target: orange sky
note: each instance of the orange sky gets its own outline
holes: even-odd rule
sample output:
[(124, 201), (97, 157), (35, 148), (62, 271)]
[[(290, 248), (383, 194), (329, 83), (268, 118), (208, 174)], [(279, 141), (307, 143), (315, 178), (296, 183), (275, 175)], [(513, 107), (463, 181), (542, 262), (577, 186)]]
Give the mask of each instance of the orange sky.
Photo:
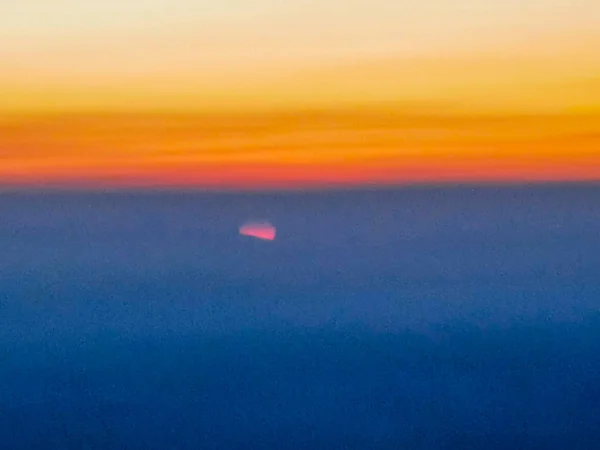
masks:
[(109, 0), (102, 2), (20, 0), (0, 14), (0, 185), (254, 187), (298, 187), (334, 184), (487, 181), (600, 180), (600, 3), (592, 0), (425, 0), (419, 3), (396, 0), (330, 0), (283, 3), (272, 0), (225, 0), (201, 7), (195, 0)]
[(373, 112), (330, 112), (181, 115), (167, 114), (54, 115), (6, 120), (0, 124), (0, 179), (8, 185), (35, 184), (94, 187), (101, 186), (170, 186), (234, 188), (253, 187), (306, 187), (322, 185), (428, 182), (555, 180), (600, 180), (600, 117), (596, 115), (517, 116), (419, 115), (377, 110)]

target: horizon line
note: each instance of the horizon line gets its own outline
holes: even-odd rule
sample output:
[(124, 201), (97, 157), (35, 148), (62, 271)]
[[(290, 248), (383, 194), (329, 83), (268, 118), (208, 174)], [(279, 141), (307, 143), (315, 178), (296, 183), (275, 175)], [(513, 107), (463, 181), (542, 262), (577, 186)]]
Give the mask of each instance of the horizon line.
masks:
[(87, 186), (53, 186), (25, 185), (0, 185), (0, 195), (13, 194), (122, 194), (173, 194), (212, 195), (216, 194), (229, 195), (240, 195), (283, 194), (365, 192), (384, 191), (463, 189), (500, 189), (557, 188), (600, 188), (600, 178), (592, 180), (538, 180), (504, 181), (492, 180), (488, 181), (438, 182), (387, 183), (375, 184), (335, 185), (304, 186), (300, 187), (287, 186), (281, 186), (269, 188), (219, 188), (174, 186), (156, 187), (149, 186), (145, 187), (121, 186), (117, 187)]

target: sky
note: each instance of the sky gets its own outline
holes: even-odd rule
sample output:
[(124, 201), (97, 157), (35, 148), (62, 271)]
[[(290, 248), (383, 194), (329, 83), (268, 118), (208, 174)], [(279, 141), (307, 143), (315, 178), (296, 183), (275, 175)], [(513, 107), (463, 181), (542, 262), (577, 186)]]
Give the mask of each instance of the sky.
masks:
[(422, 2), (391, 0), (335, 0), (280, 2), (272, 0), (223, 0), (219, 2), (192, 0), (109, 0), (102, 2), (23, 0), (0, 5), (0, 184), (185, 185), (209, 186), (356, 183), (507, 179), (600, 179), (598, 134), (600, 110), (600, 3), (594, 0), (488, 0), (426, 0)]

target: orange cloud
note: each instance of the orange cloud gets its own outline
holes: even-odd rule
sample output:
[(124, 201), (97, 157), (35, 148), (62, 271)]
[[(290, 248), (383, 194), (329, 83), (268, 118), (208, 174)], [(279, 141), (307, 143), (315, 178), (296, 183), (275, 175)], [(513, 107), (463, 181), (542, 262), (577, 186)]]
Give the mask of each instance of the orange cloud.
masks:
[(159, 115), (57, 115), (13, 117), (0, 122), (0, 183), (11, 185), (50, 184), (80, 186), (185, 186), (223, 188), (264, 187), (302, 187), (336, 185), (426, 182), (561, 180), (600, 180), (600, 115), (519, 116), (427, 115), (407, 115), (397, 111), (360, 112), (346, 111), (284, 113)]

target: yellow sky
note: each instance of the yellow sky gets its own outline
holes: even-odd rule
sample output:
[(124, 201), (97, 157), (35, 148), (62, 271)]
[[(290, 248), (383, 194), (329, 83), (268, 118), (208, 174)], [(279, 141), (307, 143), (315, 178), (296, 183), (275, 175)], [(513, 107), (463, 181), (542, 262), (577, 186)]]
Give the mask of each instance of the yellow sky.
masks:
[(106, 0), (101, 2), (76, 0), (20, 0), (0, 5), (0, 110), (133, 110), (317, 106), (390, 102), (464, 108), (533, 111), (594, 111), (600, 102), (600, 2), (593, 0), (428, 0), (418, 2), (403, 0), (308, 0), (284, 2), (273, 0)]
[(181, 186), (232, 187), (299, 186), (332, 184), (536, 180), (600, 180), (600, 0), (295, 0), (0, 0), (0, 185)]

